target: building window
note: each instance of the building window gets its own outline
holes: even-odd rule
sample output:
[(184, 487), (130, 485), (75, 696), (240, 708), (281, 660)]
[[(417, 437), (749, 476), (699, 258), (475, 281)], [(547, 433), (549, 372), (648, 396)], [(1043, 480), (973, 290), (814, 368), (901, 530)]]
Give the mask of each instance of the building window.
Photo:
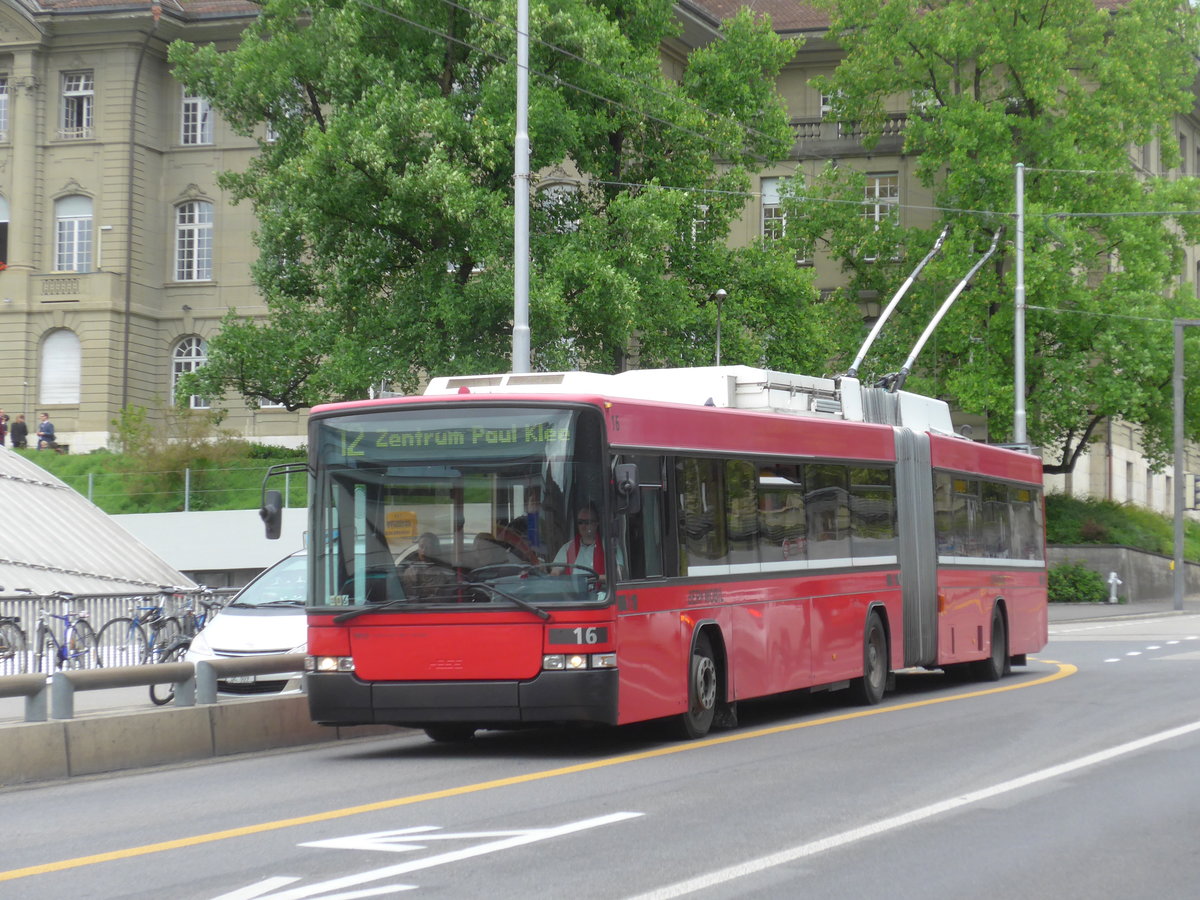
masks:
[(1178, 135), (1180, 155), (1180, 162), (1179, 166), (1181, 175), (1187, 175), (1187, 168), (1188, 159), (1187, 150), (1187, 137), (1182, 133)]
[(182, 112), (182, 120), (181, 143), (185, 145), (204, 145), (213, 143), (212, 113), (209, 102), (205, 98), (194, 95), (185, 95), (183, 99)]
[(887, 220), (895, 223), (899, 197), (898, 173), (877, 173), (867, 175), (863, 216), (877, 223)]
[(6, 142), (8, 139), (8, 112), (9, 108), (8, 97), (8, 75), (0, 75), (0, 142)]
[(7, 246), (10, 216), (9, 211), (9, 206), (6, 198), (0, 196), (0, 270), (6, 267), (8, 259), (8, 253)]
[(62, 111), (63, 113), (59, 137), (63, 139), (82, 139), (91, 138), (93, 133), (94, 83), (93, 72), (63, 73)]
[(81, 370), (81, 347), (79, 339), (75, 333), (66, 329), (59, 329), (49, 333), (42, 343), (39, 379), (39, 404), (78, 404), (80, 400)]
[(176, 217), (176, 281), (212, 280), (213, 207), (211, 203), (204, 201), (191, 201), (178, 207)]
[(561, 234), (577, 233), (581, 223), (579, 190), (576, 185), (564, 183), (552, 183), (543, 187), (538, 191), (536, 200), (538, 209), (544, 217), (550, 231)]
[(781, 204), (779, 191), (781, 179), (777, 177), (761, 178), (761, 201), (762, 207), (760, 227), (760, 233), (765, 241), (775, 241), (784, 238), (786, 234), (786, 214)]
[[(207, 362), (207, 351), (205, 342), (200, 337), (190, 336), (181, 340), (176, 346), (173, 352), (171, 390), (173, 399), (176, 398), (176, 390), (179, 378), (183, 375), (195, 372)], [(206, 409), (210, 407), (206, 399), (197, 395), (191, 395), (188, 404), (191, 409)]]
[(72, 195), (55, 201), (56, 232), (55, 255), (55, 271), (87, 272), (91, 270), (93, 238), (92, 201), (84, 196)]

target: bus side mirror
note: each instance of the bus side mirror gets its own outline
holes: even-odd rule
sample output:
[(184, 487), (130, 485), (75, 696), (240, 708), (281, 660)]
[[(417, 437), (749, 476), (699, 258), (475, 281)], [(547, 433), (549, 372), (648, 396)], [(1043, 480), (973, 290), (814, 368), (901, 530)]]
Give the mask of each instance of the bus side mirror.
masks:
[(268, 490), (263, 493), (263, 501), (259, 514), (265, 525), (266, 538), (270, 540), (278, 540), (281, 534), (283, 501), (281, 492), (276, 490)]
[(637, 468), (636, 464), (628, 463), (616, 465), (614, 473), (618, 512), (628, 515), (636, 515), (640, 510), (641, 498)]

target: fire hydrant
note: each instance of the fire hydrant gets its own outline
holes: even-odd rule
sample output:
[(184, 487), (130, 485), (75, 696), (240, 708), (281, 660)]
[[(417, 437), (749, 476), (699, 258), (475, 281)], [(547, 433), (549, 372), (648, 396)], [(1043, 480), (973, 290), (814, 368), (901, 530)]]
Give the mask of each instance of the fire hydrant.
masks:
[(1109, 573), (1107, 581), (1109, 588), (1109, 594), (1108, 603), (1115, 604), (1119, 602), (1117, 594), (1117, 588), (1123, 583), (1115, 571)]

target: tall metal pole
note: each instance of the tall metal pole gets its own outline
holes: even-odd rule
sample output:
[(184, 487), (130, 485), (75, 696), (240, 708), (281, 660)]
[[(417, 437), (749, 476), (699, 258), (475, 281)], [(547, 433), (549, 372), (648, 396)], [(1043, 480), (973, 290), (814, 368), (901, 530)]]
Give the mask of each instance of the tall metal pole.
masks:
[(1024, 447), (1028, 445), (1025, 400), (1025, 312), (1024, 237), (1025, 224), (1024, 213), (1024, 166), (1019, 162), (1016, 166), (1015, 304), (1014, 329), (1014, 410), (1013, 439), (1015, 444)]
[(512, 344), (512, 372), (527, 374), (530, 370), (529, 283), (530, 250), (529, 245), (529, 219), (530, 161), (528, 127), (528, 0), (517, 0), (516, 125), (514, 160), (514, 318)]
[(1184, 513), (1185, 509), (1184, 470), (1184, 357), (1183, 328), (1200, 326), (1200, 320), (1174, 319), (1174, 355), (1173, 388), (1174, 414), (1173, 424), (1174, 462), (1174, 517), (1173, 608), (1177, 611), (1182, 611), (1185, 588), (1184, 553)]
[(727, 294), (724, 289), (718, 289), (713, 295), (717, 305), (716, 330), (715, 364), (721, 366), (721, 321), (722, 307)]

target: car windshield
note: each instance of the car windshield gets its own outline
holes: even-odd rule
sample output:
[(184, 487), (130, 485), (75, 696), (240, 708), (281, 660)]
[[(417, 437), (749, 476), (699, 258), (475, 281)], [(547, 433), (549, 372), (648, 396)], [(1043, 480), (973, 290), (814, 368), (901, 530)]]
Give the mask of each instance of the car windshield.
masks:
[(272, 607), (279, 606), (304, 607), (308, 585), (307, 560), (303, 554), (286, 558), (273, 566), (244, 588), (229, 605), (235, 607)]
[(474, 406), (458, 402), (452, 409), (408, 404), (321, 418), (313, 431), (317, 455), (311, 544), (317, 554), (313, 605), (346, 607), (384, 604), (397, 610), (415, 605), (481, 603), (512, 607), (603, 600), (595, 574), (580, 567), (551, 566), (557, 552), (572, 538), (571, 514), (585, 503), (599, 504), (607, 484), (601, 464), (602, 426), (598, 410), (548, 407)]

